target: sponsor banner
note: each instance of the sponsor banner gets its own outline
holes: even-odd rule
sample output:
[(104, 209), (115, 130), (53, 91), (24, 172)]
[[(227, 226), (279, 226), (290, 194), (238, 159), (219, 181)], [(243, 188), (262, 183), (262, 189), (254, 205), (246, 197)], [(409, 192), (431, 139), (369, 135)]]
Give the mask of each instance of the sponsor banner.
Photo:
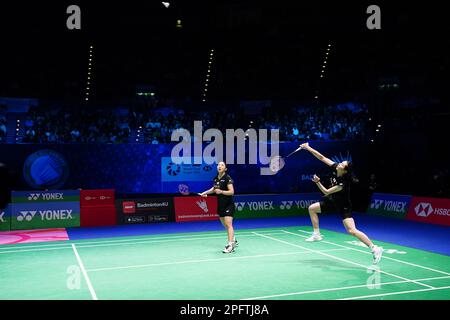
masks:
[(217, 172), (216, 168), (216, 164), (208, 164), (204, 162), (200, 164), (195, 164), (193, 159), (191, 164), (179, 163), (181, 164), (176, 164), (172, 161), (171, 157), (161, 157), (161, 182), (186, 181), (211, 181), (216, 176)]
[(92, 207), (94, 206), (81, 207), (80, 222), (80, 227), (103, 226), (109, 226), (117, 224), (117, 218), (116, 209), (115, 205), (110, 205), (108, 206), (98, 206)]
[(80, 226), (80, 207), (79, 202), (49, 202), (45, 203), (13, 203), (11, 207), (11, 230), (17, 230), (43, 228), (78, 227)]
[(90, 206), (103, 206), (114, 205), (115, 201), (115, 189), (102, 189), (100, 190), (80, 190), (80, 203), (81, 207)]
[(142, 215), (136, 215), (138, 216), (132, 215), (134, 216), (129, 216), (123, 217), (123, 221), (121, 221), (125, 224), (135, 224), (150, 223), (169, 222), (170, 220), (170, 216), (168, 215), (146, 215), (148, 216)]
[(415, 221), (432, 223), (450, 226), (450, 199), (431, 198), (413, 197), (410, 204), (407, 216), (407, 219)]
[(139, 198), (135, 199), (120, 199), (116, 201), (116, 205), (118, 214), (118, 221), (125, 224), (132, 223), (145, 223), (164, 222), (173, 221), (174, 211), (174, 207), (173, 198)]
[(0, 209), (0, 231), (9, 231), (11, 228), (10, 205), (8, 204), (5, 209)]
[(48, 191), (14, 191), (11, 193), (12, 197), (12, 203), (28, 203), (51, 202), (75, 202), (80, 201), (80, 190), (52, 190)]
[(174, 200), (175, 212), (175, 216), (176, 222), (197, 221), (217, 220), (219, 217), (217, 213), (217, 205), (218, 205), (216, 196), (209, 196), (205, 198), (198, 196), (193, 197), (175, 197)]
[(314, 203), (320, 201), (321, 197), (320, 193), (307, 193), (305, 194), (283, 194), (239, 195), (235, 196), (234, 199), (236, 208), (235, 217), (239, 218), (279, 217), (307, 215), (309, 206)]
[(411, 202), (412, 196), (408, 195), (384, 194), (378, 193), (374, 193), (368, 208), (367, 213), (377, 215), (399, 218), (404, 219), (407, 215), (410, 202)]

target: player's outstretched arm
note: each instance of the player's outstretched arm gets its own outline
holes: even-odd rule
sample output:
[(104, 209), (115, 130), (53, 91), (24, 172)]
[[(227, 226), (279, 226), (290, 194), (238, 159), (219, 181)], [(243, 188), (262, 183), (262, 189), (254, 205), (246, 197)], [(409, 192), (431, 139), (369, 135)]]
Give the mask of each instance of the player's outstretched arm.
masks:
[(330, 166), (334, 164), (334, 162), (321, 154), (321, 153), (309, 146), (309, 143), (304, 143), (302, 144), (301, 145), (302, 149), (309, 151), (310, 153), (318, 159), (323, 162), (327, 165)]
[(203, 197), (207, 197), (208, 194), (210, 194), (214, 193), (214, 187), (213, 187), (209, 189), (199, 194), (199, 195)]

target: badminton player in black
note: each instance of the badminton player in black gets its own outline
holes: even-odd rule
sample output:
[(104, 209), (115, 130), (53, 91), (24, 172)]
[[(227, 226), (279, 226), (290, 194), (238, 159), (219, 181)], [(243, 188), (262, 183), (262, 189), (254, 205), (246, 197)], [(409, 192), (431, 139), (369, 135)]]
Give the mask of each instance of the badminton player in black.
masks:
[(228, 243), (222, 253), (231, 253), (237, 247), (238, 243), (234, 235), (233, 218), (235, 210), (235, 206), (233, 197), (234, 193), (233, 180), (227, 173), (227, 168), (225, 162), (219, 162), (217, 166), (218, 175), (213, 180), (214, 184), (212, 188), (199, 194), (203, 197), (207, 197), (208, 194), (217, 194), (218, 198), (218, 212), (222, 225), (226, 228), (228, 236)]
[(350, 189), (353, 177), (352, 172), (352, 163), (348, 161), (344, 161), (340, 163), (336, 163), (326, 157), (308, 145), (308, 142), (301, 145), (303, 149), (308, 151), (314, 156), (330, 167), (332, 172), (331, 187), (327, 189), (322, 184), (319, 177), (314, 174), (313, 181), (324, 195), (320, 201), (310, 205), (308, 209), (314, 231), (312, 236), (306, 239), (306, 241), (320, 241), (324, 237), (320, 234), (318, 213), (333, 213), (337, 212), (341, 215), (343, 223), (348, 233), (357, 238), (372, 250), (373, 258), (373, 263), (376, 264), (380, 261), (383, 250), (381, 247), (374, 245), (367, 235), (356, 228), (354, 220), (352, 216), (352, 206), (350, 196)]

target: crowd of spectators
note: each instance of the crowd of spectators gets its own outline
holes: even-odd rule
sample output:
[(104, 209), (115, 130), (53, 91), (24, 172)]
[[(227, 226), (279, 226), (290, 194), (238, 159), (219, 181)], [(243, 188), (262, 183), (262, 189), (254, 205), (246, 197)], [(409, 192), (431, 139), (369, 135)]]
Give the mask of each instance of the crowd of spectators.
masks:
[(128, 142), (128, 138), (131, 131), (127, 120), (117, 116), (112, 111), (99, 110), (89, 111), (85, 110), (71, 111), (61, 109), (44, 111), (36, 108), (30, 110), (26, 120), (23, 124), (24, 130), (23, 142), (28, 143), (124, 143)]
[[(211, 109), (200, 111), (193, 111), (175, 108), (122, 109), (123, 113), (116, 110), (81, 110), (31, 108), (23, 125), (23, 143), (122, 143), (137, 142), (151, 144), (167, 143), (171, 142), (171, 136), (174, 129), (184, 128), (193, 133), (194, 121), (202, 121), (203, 132), (210, 128), (216, 128), (222, 131), (225, 136), (225, 129), (279, 129), (281, 141), (328, 140), (358, 140), (366, 138), (368, 114), (366, 109), (355, 110), (333, 106), (327, 107), (295, 108), (268, 108), (259, 115), (246, 114), (244, 110)], [(0, 117), (0, 135), (2, 130), (6, 133), (6, 129)], [(136, 134), (136, 141), (132, 141), (131, 136), (132, 131)]]
[(7, 123), (6, 118), (5, 116), (0, 114), (0, 143), (2, 143), (6, 142), (7, 130), (7, 126), (6, 128)]
[(269, 109), (267, 113), (259, 122), (260, 127), (280, 129), (280, 139), (287, 141), (322, 140), (356, 140), (365, 139), (367, 135), (368, 118), (369, 118), (367, 109), (361, 109), (353, 110), (349, 108), (338, 108), (334, 106), (314, 108), (298, 108), (286, 113), (277, 112), (276, 109)]
[(6, 106), (2, 105), (0, 105), (0, 143), (4, 143), (6, 142), (7, 132), (7, 117), (6, 119), (7, 110)]

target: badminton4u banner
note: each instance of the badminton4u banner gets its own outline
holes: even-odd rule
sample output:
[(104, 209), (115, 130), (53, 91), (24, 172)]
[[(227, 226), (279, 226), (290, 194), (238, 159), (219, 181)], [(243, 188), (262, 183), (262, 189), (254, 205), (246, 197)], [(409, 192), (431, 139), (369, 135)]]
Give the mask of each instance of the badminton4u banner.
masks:
[(218, 220), (217, 207), (218, 205), (216, 196), (211, 196), (205, 197), (196, 196), (192, 197), (174, 197), (175, 214), (176, 222), (197, 221)]
[(412, 196), (408, 195), (385, 194), (377, 193), (373, 193), (371, 201), (367, 213), (372, 214), (397, 218), (404, 219), (407, 215)]
[(284, 194), (238, 195), (234, 197), (236, 208), (235, 217), (240, 218), (280, 217), (304, 215), (308, 215), (308, 207), (312, 204), (320, 200), (321, 197), (319, 193), (307, 193), (305, 194)]
[(408, 212), (407, 219), (415, 221), (432, 223), (450, 226), (450, 199), (431, 198), (413, 197)]

